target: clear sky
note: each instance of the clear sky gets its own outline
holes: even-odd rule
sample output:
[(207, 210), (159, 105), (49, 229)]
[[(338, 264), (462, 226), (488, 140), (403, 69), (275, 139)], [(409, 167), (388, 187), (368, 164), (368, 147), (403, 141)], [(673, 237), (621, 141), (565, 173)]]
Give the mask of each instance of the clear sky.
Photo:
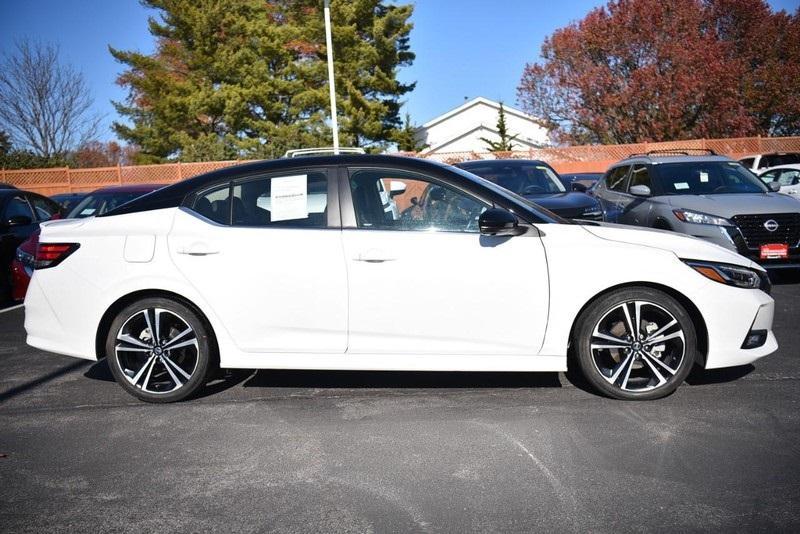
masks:
[[(581, 18), (593, 7), (605, 3), (600, 0), (415, 0), (411, 46), (418, 56), (413, 66), (402, 70), (400, 76), (403, 81), (417, 80), (417, 87), (407, 98), (406, 108), (415, 123), (423, 123), (463, 102), (465, 97), (482, 96), (515, 104), (516, 87), (525, 64), (538, 58), (542, 40), (556, 29)], [(85, 74), (99, 113), (105, 116), (103, 138), (113, 139), (110, 124), (116, 117), (110, 101), (124, 98), (125, 92), (114, 83), (121, 68), (108, 53), (108, 45), (123, 49), (152, 50), (153, 40), (147, 30), (147, 17), (152, 13), (135, 0), (0, 0), (0, 50), (9, 52), (17, 38), (30, 38), (54, 43), (60, 46), (62, 58)], [(800, 4), (800, 0), (769, 0), (773, 8), (794, 11)]]

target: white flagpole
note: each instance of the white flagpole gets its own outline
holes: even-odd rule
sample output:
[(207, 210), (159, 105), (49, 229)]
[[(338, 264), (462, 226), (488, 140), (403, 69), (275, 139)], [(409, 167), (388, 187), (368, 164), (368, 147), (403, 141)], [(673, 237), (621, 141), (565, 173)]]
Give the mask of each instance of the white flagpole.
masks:
[(329, 84), (331, 111), (331, 122), (332, 126), (334, 154), (339, 155), (339, 145), (338, 126), (336, 100), (334, 74), (333, 52), (331, 28), (330, 15), (330, 0), (324, 0), (324, 12), (326, 39), (327, 55), (327, 61)]

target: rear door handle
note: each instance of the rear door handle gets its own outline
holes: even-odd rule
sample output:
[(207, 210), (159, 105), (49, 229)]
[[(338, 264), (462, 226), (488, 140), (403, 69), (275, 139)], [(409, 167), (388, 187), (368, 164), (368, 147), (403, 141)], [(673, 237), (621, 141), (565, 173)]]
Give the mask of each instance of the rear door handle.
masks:
[(391, 261), (395, 261), (397, 259), (388, 255), (384, 252), (379, 250), (370, 250), (365, 252), (359, 253), (353, 260), (370, 263), (379, 263)]
[(177, 253), (179, 254), (195, 256), (204, 256), (211, 255), (219, 253), (219, 251), (211, 248), (207, 244), (203, 243), (193, 243), (193, 244), (181, 247), (178, 248)]

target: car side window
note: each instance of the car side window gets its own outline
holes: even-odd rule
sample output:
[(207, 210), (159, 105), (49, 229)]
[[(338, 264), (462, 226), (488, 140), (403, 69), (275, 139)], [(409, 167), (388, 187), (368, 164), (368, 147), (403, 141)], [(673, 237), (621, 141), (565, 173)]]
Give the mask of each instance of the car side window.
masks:
[(745, 158), (738, 161), (742, 164), (742, 165), (748, 169), (751, 169), (755, 160), (755, 158)]
[(776, 180), (776, 179), (778, 172), (776, 171), (771, 171), (764, 173), (759, 176), (760, 180), (766, 184), (768, 184)]
[(226, 183), (201, 193), (194, 201), (192, 208), (195, 212), (210, 220), (220, 224), (230, 225), (230, 183)]
[(25, 198), (21, 196), (15, 196), (9, 200), (6, 206), (4, 216), (4, 220), (7, 221), (12, 218), (17, 217), (27, 217), (31, 219), (31, 221), (35, 220), (29, 204)]
[(40, 221), (48, 221), (61, 211), (59, 207), (56, 203), (42, 197), (31, 195), (28, 198), (36, 214), (36, 218)]
[(800, 181), (800, 170), (789, 169), (781, 172), (778, 178), (779, 183), (783, 186), (788, 186), (797, 185)]
[(475, 233), (479, 232), (478, 216), (490, 206), (465, 193), (420, 174), (390, 169), (356, 169), (350, 173), (350, 186), (355, 214), (358, 228), (367, 229), (413, 231), (433, 231)]
[(631, 174), (628, 187), (629, 188), (636, 185), (641, 185), (646, 186), (652, 190), (652, 185), (648, 167), (647, 165), (637, 164), (639, 165), (634, 165)]
[(327, 228), (328, 181), (326, 173), (321, 171), (298, 171), (297, 173), (244, 180), (233, 185), (231, 200), (232, 222), (233, 226), (299, 228)]
[(607, 188), (610, 190), (622, 192), (626, 190), (626, 180), (630, 166), (622, 166), (611, 170), (606, 179)]

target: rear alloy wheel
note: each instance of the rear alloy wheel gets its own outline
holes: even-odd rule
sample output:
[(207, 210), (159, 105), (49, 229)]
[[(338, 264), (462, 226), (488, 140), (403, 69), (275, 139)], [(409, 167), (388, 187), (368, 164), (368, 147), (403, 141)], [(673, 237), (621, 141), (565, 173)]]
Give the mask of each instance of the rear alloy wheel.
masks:
[(656, 399), (670, 394), (681, 384), (691, 370), (696, 354), (696, 332), (688, 313), (676, 300), (663, 292), (647, 288), (620, 289), (602, 297), (588, 307), (581, 316), (575, 341), (579, 363), (586, 379), (602, 392), (617, 399)]
[(162, 298), (148, 298), (127, 307), (119, 313), (109, 329), (106, 347), (109, 365), (118, 383), (127, 391), (141, 400), (152, 402), (171, 402), (185, 399), (204, 385), (208, 373), (210, 358), (210, 346), (207, 329), (196, 313), (179, 302)]

